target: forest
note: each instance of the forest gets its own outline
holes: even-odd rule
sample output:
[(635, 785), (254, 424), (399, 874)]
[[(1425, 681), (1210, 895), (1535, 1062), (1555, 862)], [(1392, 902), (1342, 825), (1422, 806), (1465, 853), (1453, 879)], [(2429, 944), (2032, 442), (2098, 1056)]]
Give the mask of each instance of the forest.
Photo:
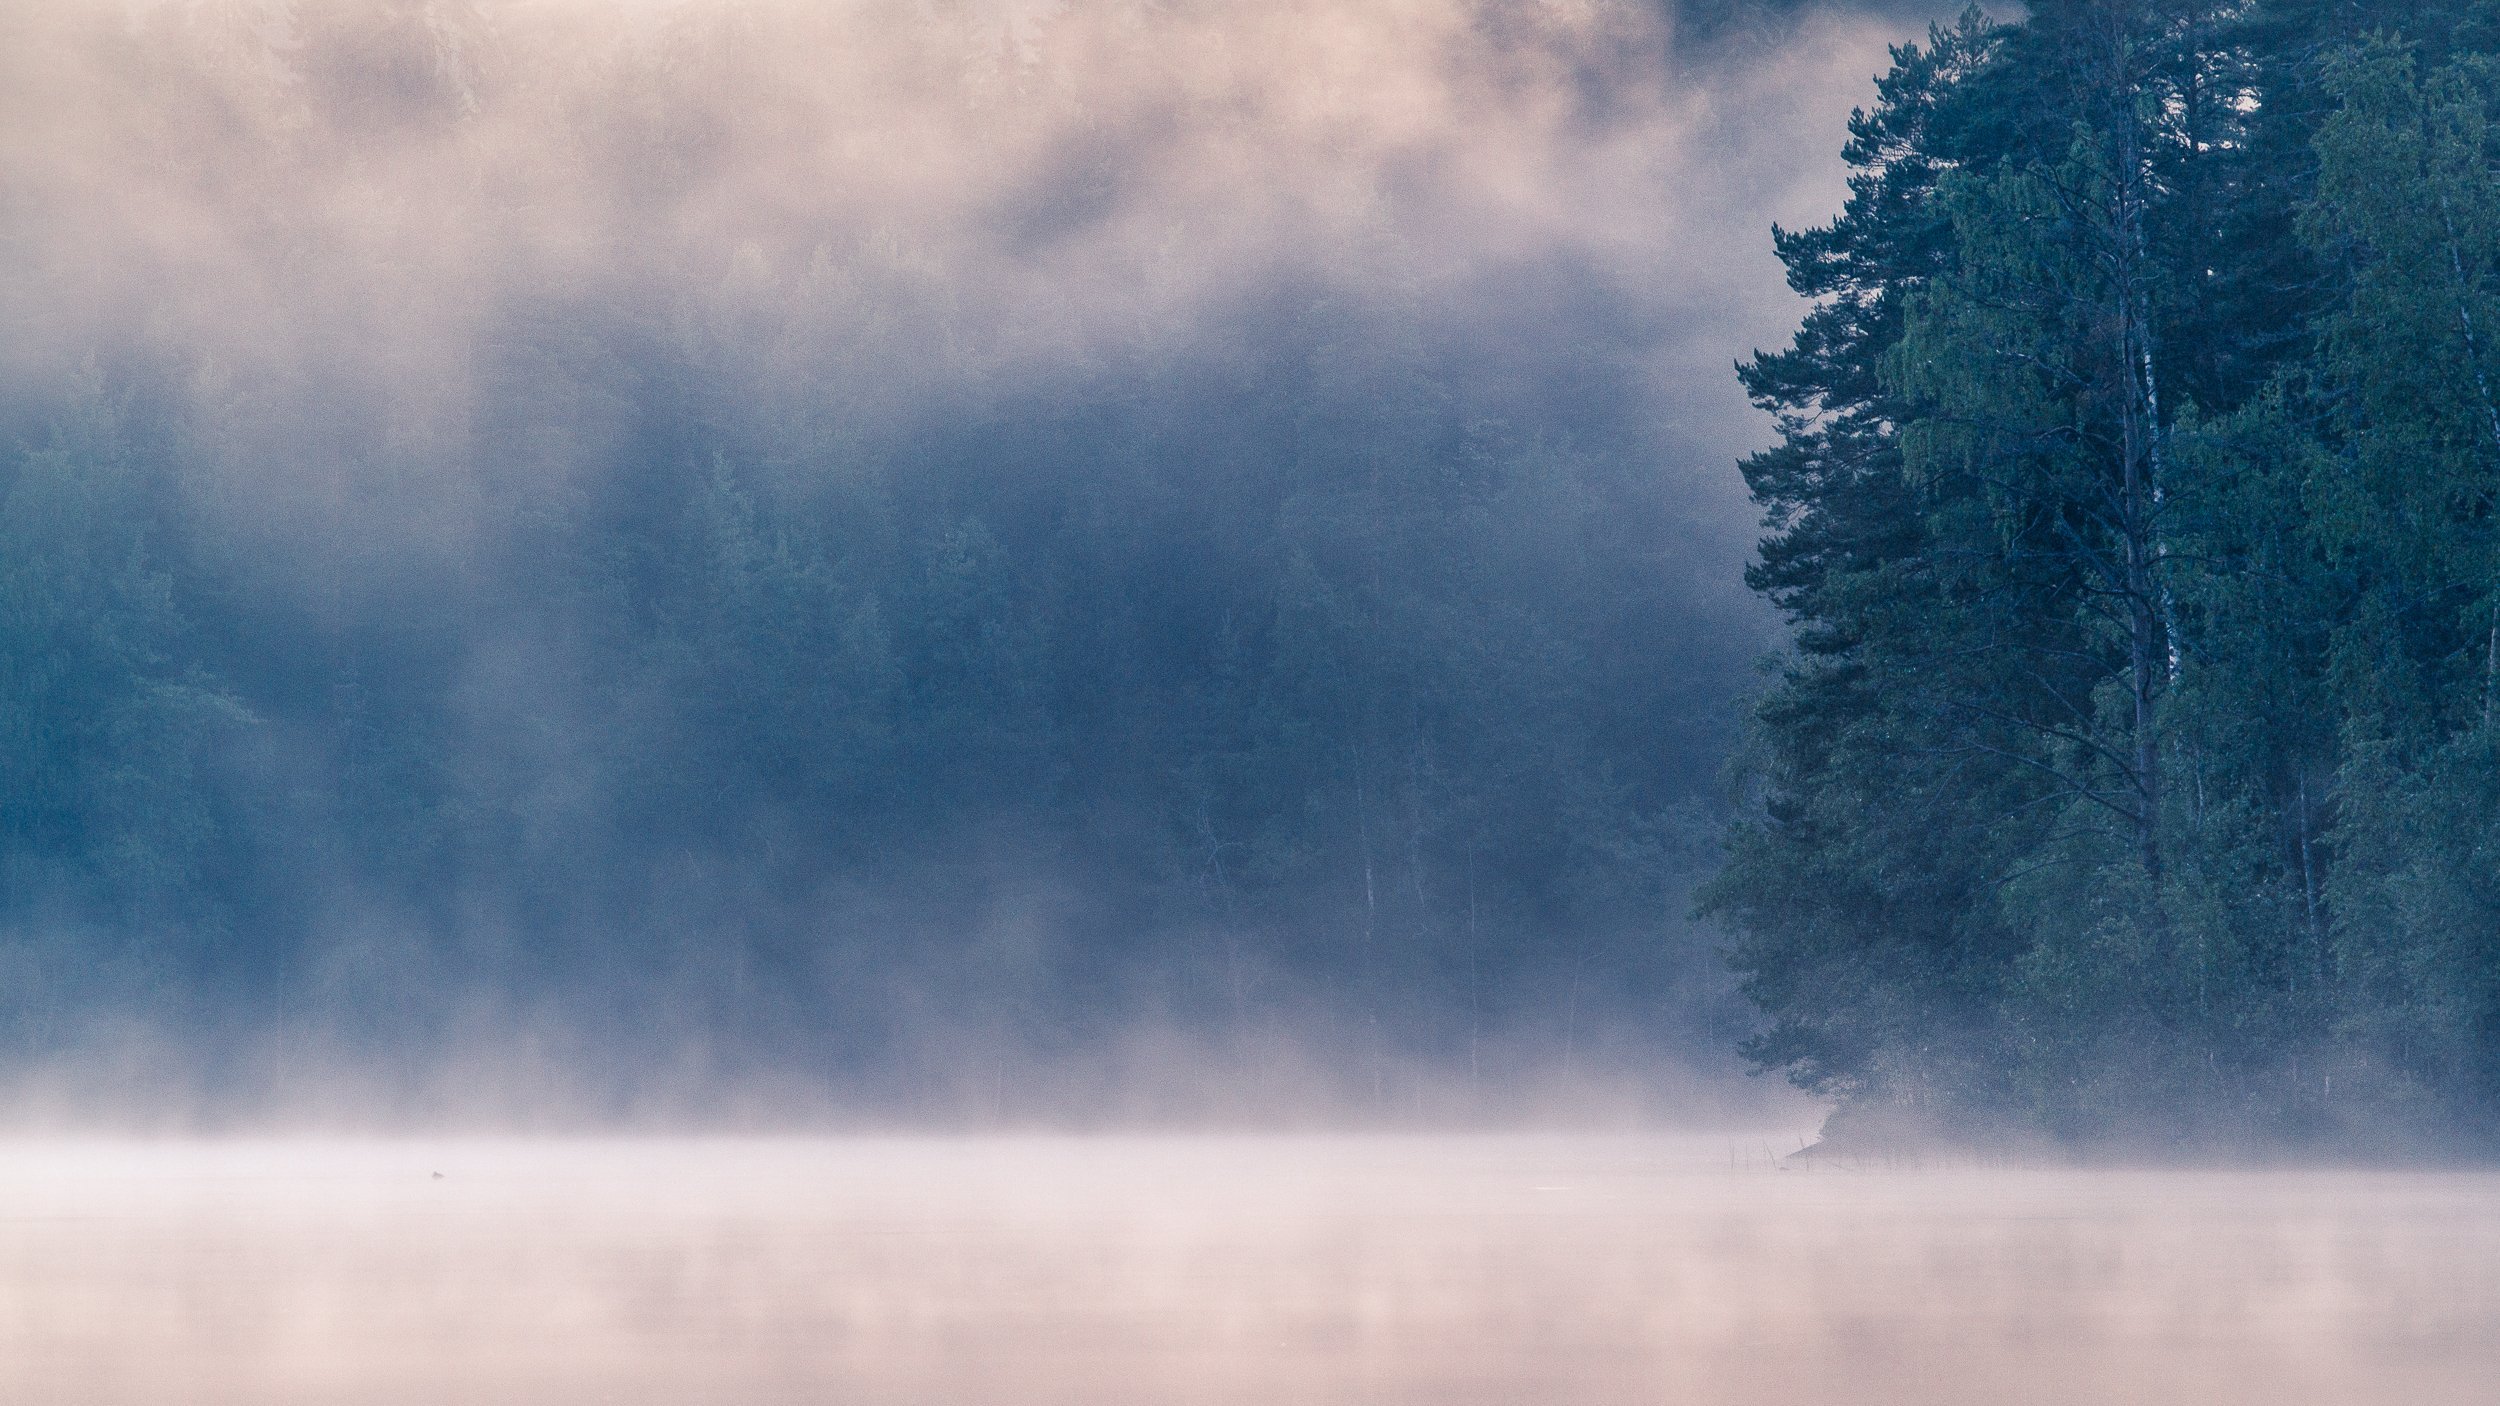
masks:
[[(1688, 904), (1724, 819), (1718, 771), (1771, 623), (1738, 584), (1742, 506), (1725, 455), (1659, 429), (1655, 312), (1572, 237), (1650, 146), (1590, 136), (1664, 122), (1607, 75), (1696, 66), (1692, 47), (1782, 32), (1782, 5), (1659, 38), (1631, 6), (1580, 19), (1539, 6), (1040, 7), (1019, 26), (990, 4), (700, 5), (635, 26), (578, 7), (338, 3), (62, 7), (0, 19), (0, 248), (0, 699), (0, 1062), (69, 1109), (337, 1101), (376, 1116), (479, 1100), (605, 1115), (739, 1108), (981, 1116), (1468, 1115), (1511, 1090), (1733, 1045), (1748, 1019)], [(1414, 131), (1413, 95), (1446, 89), (1466, 123)], [(1549, 195), (1505, 212), (1511, 141)], [(1712, 506), (1660, 460), (1705, 464), (1732, 486)], [(1549, 114), (1545, 96), (1576, 74), (1587, 102)]]
[(2061, 0), (1940, 20), (1838, 124), (1913, 5), (1384, 0), (1377, 4), (755, 0), (614, 14), (557, 0), (223, 0), (17, 8), (0, 25), (0, 1114), (567, 1111), (567, 1116), (1463, 1119), (1531, 1111), (1582, 1085), (1654, 1110), (1803, 1087), (1853, 1130), (2136, 1146), (2489, 1146), (2500, 1112), (2500, 14), (2469, 0)]
[(1767, 1025), (1747, 1045), (1752, 1059), (1840, 1102), (1834, 1127), (2166, 1146), (2490, 1147), (2500, 1116), (2500, 180), (2500, 11), (2485, 2), (2042, 0), (2014, 23), (1972, 12), (1906, 48), (1849, 130), (1850, 197), (1836, 219), (1775, 236), (1793, 288), (1813, 301), (1792, 343), (1740, 368), (1780, 438), (1743, 467), (1768, 526), (1750, 581), (1790, 622), (1794, 644), (1756, 708), (1726, 865), (1701, 892)]

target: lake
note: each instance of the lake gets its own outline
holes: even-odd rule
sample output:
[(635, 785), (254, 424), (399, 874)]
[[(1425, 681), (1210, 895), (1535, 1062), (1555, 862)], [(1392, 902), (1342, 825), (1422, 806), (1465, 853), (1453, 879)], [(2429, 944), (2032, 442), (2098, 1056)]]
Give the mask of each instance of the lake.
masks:
[(2489, 1402), (2500, 1379), (2500, 1174), (2444, 1171), (2090, 1171), (1941, 1164), (1781, 1170), (1787, 1135), (1010, 1137), (705, 1140), (0, 1142), (0, 1402), (267, 1406), (870, 1403), (1367, 1403), (1758, 1403)]

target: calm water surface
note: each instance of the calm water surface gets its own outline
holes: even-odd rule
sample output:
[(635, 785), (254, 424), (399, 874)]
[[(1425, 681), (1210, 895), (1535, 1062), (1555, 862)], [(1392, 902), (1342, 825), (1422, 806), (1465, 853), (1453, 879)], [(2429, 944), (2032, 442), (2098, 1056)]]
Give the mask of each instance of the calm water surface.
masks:
[(1760, 1139), (1631, 1137), (1276, 1138), (624, 1142), (0, 1144), (0, 1403), (275, 1406), (867, 1403), (1296, 1403), (1988, 1403), (2483, 1403), (2500, 1394), (2500, 1176), (2475, 1173), (1770, 1170)]

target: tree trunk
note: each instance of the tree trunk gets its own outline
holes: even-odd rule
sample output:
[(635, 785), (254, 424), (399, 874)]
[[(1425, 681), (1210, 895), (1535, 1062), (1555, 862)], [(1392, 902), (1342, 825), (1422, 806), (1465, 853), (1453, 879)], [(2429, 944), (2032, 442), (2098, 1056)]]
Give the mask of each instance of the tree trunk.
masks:
[(2163, 492), (2160, 394), (2153, 323), (2148, 224), (2151, 179), (2134, 98), (2139, 88), (2133, 30), (2122, 11), (2112, 9), (2107, 32), (2108, 89), (2117, 144), (2113, 166), (2115, 296), (2120, 334), (2122, 492), (2120, 529), (2124, 533), (2133, 759), (2138, 796), (2137, 837), (2140, 859), (2158, 911), (2163, 870), (2160, 818), (2162, 799), (2157, 704), (2161, 691), (2178, 678), (2179, 666), (2172, 596), (2163, 572), (2159, 517)]

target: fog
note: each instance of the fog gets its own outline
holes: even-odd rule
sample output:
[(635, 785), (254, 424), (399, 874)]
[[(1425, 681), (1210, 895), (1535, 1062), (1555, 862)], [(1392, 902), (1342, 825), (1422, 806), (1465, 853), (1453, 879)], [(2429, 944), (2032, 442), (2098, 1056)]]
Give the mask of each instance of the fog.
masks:
[(1793, 321), (1766, 227), (1819, 219), (1838, 201), (1840, 123), (1910, 23), (1901, 7), (1403, 0), (1386, 3), (206, 3), (15, 6), (0, 22), (0, 434), (14, 521), (7, 865), (0, 878), (8, 1117), (21, 1124), (460, 1126), (1647, 1121), (1786, 1106), (1728, 1053), (1750, 1022), (1685, 894), (1711, 861), (1740, 697), (1773, 633), (1740, 581), (1755, 526), (1731, 463), (1766, 436), (1727, 367)]
[(82, 0), (0, 7), (0, 1398), (73, 1403), (705, 1402), (1991, 1402), (2480, 1400), (2500, 1363), (2500, 1185), (2482, 1171), (2042, 1166), (1812, 1142), (1827, 1107), (1740, 1067), (1758, 1020), (1691, 904), (1738, 802), (1727, 776), (1776, 626), (1743, 581), (1760, 526), (1734, 464), (1773, 435), (1729, 369), (1797, 324), (1768, 233), (1831, 216), (1848, 113), (1934, 5), (1623, 0)]
[(1598, 1402), (1832, 1399), (1866, 1403), (2478, 1401), (2500, 1362), (2500, 1187), (2488, 1173), (2048, 1170), (1947, 1164), (1785, 1172), (1766, 1156), (1796, 1146), (1795, 1130), (1746, 1137), (879, 1139), (762, 1142), (52, 1144), (0, 1146), (0, 1392), (42, 1402), (754, 1402)]
[(328, 550), (398, 555), (473, 549), (490, 493), (560, 504), (610, 461), (630, 417), (580, 359), (620, 323), (697, 345), (757, 436), (873, 437), (979, 397), (1069, 391), (1089, 369), (1153, 358), (1234, 355), (1279, 287), (1420, 312), (1433, 334), (1466, 337), (1486, 414), (1630, 414), (1687, 452), (1659, 467), (1734, 535), (1748, 529), (1726, 451), (1759, 440), (1724, 367), (1794, 318), (1765, 239), (1767, 223), (1825, 215), (1838, 195), (1837, 124), (1906, 26), (1817, 10), (1676, 47), (1673, 17), (1625, 3), (1184, 5), (1062, 4), (288, 4), (45, 5), (8, 20), (9, 364), (14, 399), (98, 356), (153, 359), (183, 410), (224, 430), (212, 493), (259, 530), (322, 534)]

